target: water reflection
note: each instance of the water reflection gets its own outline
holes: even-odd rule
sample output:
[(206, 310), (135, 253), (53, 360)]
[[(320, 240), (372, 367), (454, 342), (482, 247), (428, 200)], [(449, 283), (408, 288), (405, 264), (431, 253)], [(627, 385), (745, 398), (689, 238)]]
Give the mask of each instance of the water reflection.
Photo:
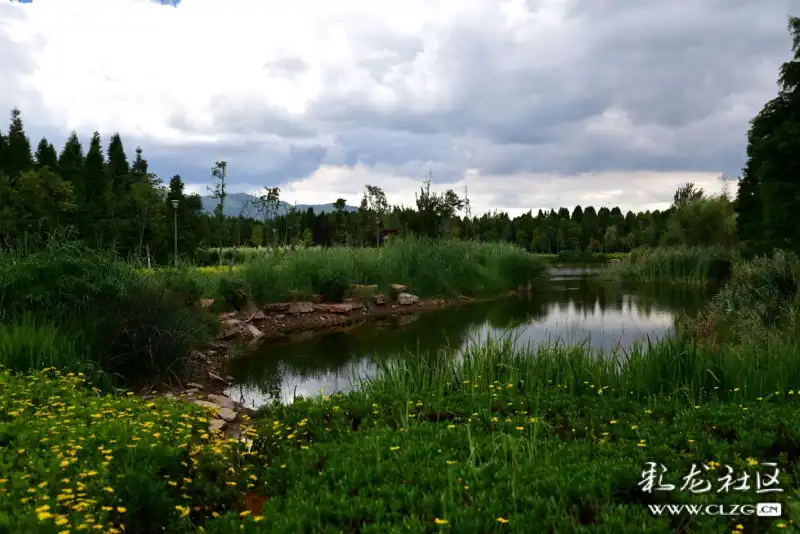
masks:
[(310, 395), (351, 390), (354, 376), (373, 376), (377, 371), (376, 358), (405, 358), (409, 352), (435, 354), (447, 347), (462, 348), (468, 344), (510, 330), (521, 344), (554, 341), (569, 343), (586, 342), (592, 349), (608, 353), (617, 348), (627, 348), (637, 340), (656, 339), (673, 332), (676, 312), (685, 311), (691, 313), (699, 309), (710, 296), (708, 292), (670, 288), (625, 288), (593, 278), (589, 269), (560, 269), (553, 273), (549, 289), (524, 298), (514, 297), (490, 303), (468, 305), (461, 308), (428, 312), (420, 316), (401, 317), (391, 321), (371, 324), (348, 331), (314, 335), (298, 341), (272, 343), (261, 347), (257, 354), (242, 357), (233, 363), (230, 372), (237, 382), (227, 393), (246, 405), (256, 407), (276, 397), (288, 403), (296, 395)]

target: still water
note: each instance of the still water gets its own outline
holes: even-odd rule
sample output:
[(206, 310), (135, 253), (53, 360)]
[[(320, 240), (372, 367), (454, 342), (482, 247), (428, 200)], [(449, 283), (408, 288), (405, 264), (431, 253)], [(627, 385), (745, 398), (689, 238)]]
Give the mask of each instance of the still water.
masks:
[(553, 269), (547, 288), (529, 296), (508, 298), (488, 303), (474, 304), (368, 324), (348, 331), (323, 333), (262, 345), (257, 352), (237, 359), (229, 370), (236, 382), (226, 392), (235, 400), (254, 408), (278, 398), (289, 403), (295, 397), (351, 390), (354, 386), (354, 377), (373, 376), (377, 371), (376, 358), (407, 358), (409, 353), (434, 353), (446, 347), (462, 348), (491, 336), (510, 334), (522, 345), (546, 342), (585, 343), (594, 350), (607, 354), (630, 347), (635, 341), (656, 340), (674, 331), (674, 321), (678, 312), (696, 312), (710, 297), (710, 293), (696, 289), (682, 290), (667, 287), (627, 289), (598, 278), (599, 269), (579, 268)]

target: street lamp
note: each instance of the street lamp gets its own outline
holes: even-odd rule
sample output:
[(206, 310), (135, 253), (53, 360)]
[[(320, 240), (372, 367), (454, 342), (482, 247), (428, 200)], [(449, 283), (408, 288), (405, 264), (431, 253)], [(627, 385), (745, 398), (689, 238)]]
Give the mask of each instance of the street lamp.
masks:
[(178, 257), (177, 238), (177, 208), (180, 200), (175, 199), (171, 201), (173, 207), (174, 215), (174, 264), (177, 268)]

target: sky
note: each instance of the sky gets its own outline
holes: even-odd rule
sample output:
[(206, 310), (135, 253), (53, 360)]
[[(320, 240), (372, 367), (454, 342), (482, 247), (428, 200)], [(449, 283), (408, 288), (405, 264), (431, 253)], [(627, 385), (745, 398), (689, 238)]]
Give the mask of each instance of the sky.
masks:
[(303, 204), (329, 203), (340, 197), (357, 206), (366, 184), (382, 186), (390, 204), (411, 206), (425, 176), (432, 172), (434, 190), (467, 188), (474, 214), (496, 209), (515, 215), (531, 210), (593, 205), (638, 210), (666, 208), (678, 186), (690, 181), (712, 193), (722, 190), (721, 173), (735, 180), (744, 164), (748, 121), (777, 93), (778, 68), (791, 57), (787, 15), (800, 15), (794, 0), (406, 0), (402, 2), (294, 0), (34, 0), (24, 3), (0, 0), (0, 109), (19, 108), (34, 144), (44, 135), (60, 149), (69, 132), (76, 129), (85, 145), (95, 129), (105, 138), (119, 131), (130, 157), (139, 144), (152, 170), (166, 180), (179, 173), (192, 191), (206, 193), (215, 160), (228, 161), (228, 192), (255, 192), (266, 186), (280, 186), (282, 199)]

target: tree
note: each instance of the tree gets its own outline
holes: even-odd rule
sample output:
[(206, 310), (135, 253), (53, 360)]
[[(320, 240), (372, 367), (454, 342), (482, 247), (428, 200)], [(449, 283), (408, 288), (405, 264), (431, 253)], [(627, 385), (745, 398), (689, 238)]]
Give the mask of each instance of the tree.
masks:
[(790, 16), (788, 27), (792, 40), (793, 58), (781, 66), (779, 77), (779, 92), (777, 97), (767, 103), (752, 121), (748, 135), (747, 160), (737, 192), (736, 207), (739, 218), (737, 225), (741, 237), (749, 241), (758, 241), (761, 247), (783, 247), (800, 251), (800, 228), (796, 223), (796, 215), (800, 207), (800, 18)]
[(33, 161), (30, 142), (25, 133), (24, 128), (19, 109), (14, 108), (11, 113), (11, 121), (2, 160), (2, 170), (13, 180), (19, 177), (21, 173), (33, 169)]
[(694, 184), (692, 182), (688, 182), (674, 193), (672, 208), (678, 209), (682, 206), (687, 203), (703, 197), (704, 193), (703, 189), (696, 189)]
[(376, 245), (380, 246), (380, 232), (381, 220), (383, 216), (388, 210), (388, 203), (384, 192), (379, 186), (366, 185), (367, 190), (364, 195), (362, 202), (362, 208), (365, 208), (367, 212), (372, 212), (375, 216), (375, 227)]
[(65, 181), (48, 166), (36, 170), (26, 171), (20, 177), (17, 189), (18, 204), (19, 208), (17, 212), (20, 230), (35, 234), (42, 238), (58, 229), (62, 224), (62, 218), (76, 209), (71, 184)]
[(464, 201), (460, 199), (452, 189), (447, 190), (444, 194), (431, 193), (431, 186), (432, 174), (429, 173), (420, 190), (420, 194), (415, 196), (418, 215), (418, 226), (421, 234), (434, 238), (441, 235), (447, 222), (459, 211), (464, 207)]
[(218, 204), (215, 209), (215, 215), (217, 216), (219, 224), (219, 257), (220, 267), (222, 264), (223, 233), (224, 209), (224, 204), (226, 195), (227, 162), (223, 161), (217, 161), (212, 171), (212, 176), (219, 181), (213, 190), (213, 198), (218, 199)]
[(73, 192), (73, 199), (76, 206), (75, 214), (69, 220), (70, 224), (74, 225), (80, 236), (85, 237), (85, 228), (80, 225), (84, 222), (79, 215), (82, 207), (86, 202), (87, 193), (86, 188), (84, 170), (84, 158), (82, 146), (76, 132), (72, 131), (59, 157), (58, 164), (59, 172), (63, 180), (71, 184)]
[(43, 137), (38, 144), (37, 149), (34, 155), (34, 168), (38, 170), (44, 167), (49, 167), (53, 172), (58, 172), (58, 155), (53, 145), (47, 141), (47, 139)]
[(91, 236), (95, 243), (102, 243), (105, 237), (113, 238), (113, 230), (109, 232), (109, 227), (112, 221), (111, 207), (113, 203), (113, 186), (107, 174), (100, 136), (98, 132), (94, 132), (84, 161), (84, 182), (86, 190), (85, 204), (81, 207), (82, 228), (91, 229)]

